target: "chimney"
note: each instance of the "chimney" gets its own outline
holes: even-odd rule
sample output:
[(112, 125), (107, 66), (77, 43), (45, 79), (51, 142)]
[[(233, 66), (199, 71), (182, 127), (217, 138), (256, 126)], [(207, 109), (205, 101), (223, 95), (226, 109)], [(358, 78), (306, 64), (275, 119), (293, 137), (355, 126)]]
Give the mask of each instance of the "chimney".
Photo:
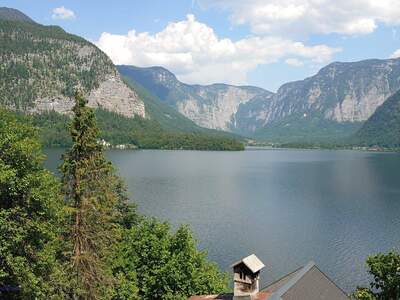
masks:
[(247, 257), (246, 257), (232, 265), (233, 270), (234, 282), (234, 295), (233, 300), (249, 300), (254, 299), (257, 295), (259, 291), (259, 276), (260, 270), (266, 266), (257, 258), (257, 256), (253, 254)]

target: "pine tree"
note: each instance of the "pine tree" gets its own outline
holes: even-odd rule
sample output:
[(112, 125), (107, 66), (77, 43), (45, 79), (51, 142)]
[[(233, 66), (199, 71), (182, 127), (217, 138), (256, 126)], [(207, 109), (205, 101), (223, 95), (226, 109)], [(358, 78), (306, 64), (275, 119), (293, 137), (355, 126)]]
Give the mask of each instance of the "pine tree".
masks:
[(70, 271), (72, 284), (71, 289), (71, 297), (77, 299), (105, 299), (110, 288), (113, 284), (113, 278), (108, 259), (118, 238), (118, 207), (121, 207), (118, 190), (121, 183), (115, 175), (111, 163), (105, 159), (103, 147), (98, 143), (99, 131), (97, 127), (94, 112), (87, 104), (81, 93), (77, 92), (75, 97), (76, 103), (73, 109), (74, 117), (70, 129), (73, 144), (63, 157), (63, 162), (61, 166), (63, 187), (66, 200), (70, 208), (69, 229), (66, 236), (70, 243)]

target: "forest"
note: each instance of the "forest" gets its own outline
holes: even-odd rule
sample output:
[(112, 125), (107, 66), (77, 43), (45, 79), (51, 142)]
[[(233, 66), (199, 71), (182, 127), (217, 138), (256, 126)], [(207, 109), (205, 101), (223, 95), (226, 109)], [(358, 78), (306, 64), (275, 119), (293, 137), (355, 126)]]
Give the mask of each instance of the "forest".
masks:
[(94, 111), (86, 106), (83, 96), (77, 95), (74, 116), (69, 125), (71, 144), (62, 157), (62, 163), (59, 169), (62, 175), (58, 178), (43, 167), (44, 156), (39, 136), (39, 130), (12, 113), (4, 110), (0, 111), (0, 293), (2, 299), (182, 299), (194, 294), (206, 294), (229, 290), (227, 276), (213, 263), (208, 261), (206, 252), (197, 250), (197, 245), (189, 228), (183, 225), (174, 231), (169, 224), (138, 214), (133, 201), (129, 199), (123, 182), (110, 162), (105, 159), (103, 146), (98, 142), (99, 132)]

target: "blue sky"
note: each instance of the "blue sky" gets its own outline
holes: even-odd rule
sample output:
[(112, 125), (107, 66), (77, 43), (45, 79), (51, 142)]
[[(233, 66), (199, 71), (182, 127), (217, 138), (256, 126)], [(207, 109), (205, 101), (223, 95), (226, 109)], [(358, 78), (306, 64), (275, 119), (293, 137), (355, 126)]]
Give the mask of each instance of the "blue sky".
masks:
[(312, 75), (325, 65), (333, 61), (353, 61), (371, 58), (387, 58), (400, 55), (400, 51), (394, 54), (400, 47), (400, 1), (396, 0), (245, 0), (156, 0), (139, 1), (117, 0), (111, 1), (11, 0), (0, 0), (0, 5), (19, 9), (40, 23), (60, 25), (67, 31), (84, 37), (95, 43), (116, 63), (132, 64), (142, 66), (161, 65), (171, 70), (184, 82), (206, 84), (216, 82), (257, 85), (274, 91), (283, 83)]

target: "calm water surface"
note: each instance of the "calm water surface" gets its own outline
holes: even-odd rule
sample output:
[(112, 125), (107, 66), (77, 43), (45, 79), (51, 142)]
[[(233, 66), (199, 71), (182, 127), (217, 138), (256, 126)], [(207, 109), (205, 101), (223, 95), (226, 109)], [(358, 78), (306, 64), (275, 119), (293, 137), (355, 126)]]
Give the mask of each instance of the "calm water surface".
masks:
[[(211, 259), (217, 262), (221, 268), (228, 271), (231, 263), (248, 254), (255, 253), (267, 266), (260, 278), (264, 285), (313, 260), (346, 291), (352, 291), (356, 285), (366, 284), (367, 279), (364, 262), (368, 254), (395, 248), (400, 248), (400, 154), (372, 153), (349, 151), (253, 150), (239, 152), (155, 151), (125, 151), (111, 150), (108, 155), (126, 181), (130, 193), (142, 213), (168, 220), (175, 225), (183, 223), (190, 224), (202, 248), (207, 248)], [(47, 166), (54, 171), (62, 150), (46, 150), (48, 157)]]

